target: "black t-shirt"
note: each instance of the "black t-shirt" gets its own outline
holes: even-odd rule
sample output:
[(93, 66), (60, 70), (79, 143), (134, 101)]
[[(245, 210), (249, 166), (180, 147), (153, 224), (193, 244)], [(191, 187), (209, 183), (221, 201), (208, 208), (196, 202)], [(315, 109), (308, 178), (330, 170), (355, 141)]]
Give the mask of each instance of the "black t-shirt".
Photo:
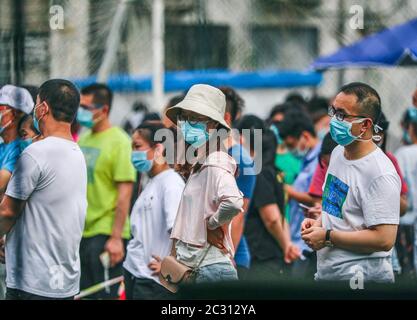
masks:
[(281, 212), (283, 218), (285, 214), (284, 207), (285, 201), (283, 187), (283, 185), (277, 181), (277, 171), (273, 168), (264, 168), (257, 177), (253, 197), (250, 204), (245, 229), (245, 233), (249, 246), (252, 259), (263, 260), (272, 259), (274, 258), (283, 259), (283, 253), (279, 244), (266, 228), (259, 213), (259, 208), (272, 204), (277, 204)]

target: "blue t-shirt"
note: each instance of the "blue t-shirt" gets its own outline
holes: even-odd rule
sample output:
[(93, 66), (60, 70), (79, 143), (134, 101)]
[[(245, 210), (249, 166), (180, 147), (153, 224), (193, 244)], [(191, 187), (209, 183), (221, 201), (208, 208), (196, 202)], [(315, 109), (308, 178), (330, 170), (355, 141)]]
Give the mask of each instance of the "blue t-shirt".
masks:
[[(256, 181), (256, 177), (254, 169), (254, 164), (249, 154), (242, 145), (236, 144), (229, 149), (228, 152), (236, 161), (239, 169), (239, 174), (236, 179), (237, 185), (239, 189), (243, 194), (243, 198), (251, 199), (252, 197)], [(237, 265), (242, 267), (249, 268), (251, 258), (248, 245), (246, 239), (243, 234), (235, 253), (235, 261)]]
[(0, 143), (0, 170), (6, 170), (10, 172), (11, 173), (13, 173), (16, 163), (21, 153), (20, 143), (20, 139), (17, 139), (7, 144), (5, 143)]

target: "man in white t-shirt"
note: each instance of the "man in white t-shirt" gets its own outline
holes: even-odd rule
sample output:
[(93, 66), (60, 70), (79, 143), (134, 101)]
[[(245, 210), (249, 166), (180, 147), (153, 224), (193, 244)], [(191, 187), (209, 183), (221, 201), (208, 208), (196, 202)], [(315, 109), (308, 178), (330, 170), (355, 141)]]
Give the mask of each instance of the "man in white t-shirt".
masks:
[[(407, 197), (408, 203), (408, 210), (405, 215), (401, 219), (401, 225), (408, 225), (414, 227), (414, 234), (417, 235), (417, 108), (411, 107), (407, 110), (406, 117), (407, 121), (404, 125), (410, 139), (411, 144), (402, 146), (396, 151), (395, 156), (397, 158), (401, 171), (403, 174), (409, 190)], [(415, 235), (414, 240), (414, 267), (417, 272), (417, 238)], [(417, 89), (415, 94), (417, 100)]]
[(317, 267), (316, 280), (342, 280), (353, 281), (393, 282), (394, 276), (391, 261), (391, 250), (395, 242), (399, 218), (401, 181), (391, 161), (374, 143), (372, 139), (381, 109), (381, 101), (377, 92), (367, 84), (357, 82), (343, 86), (329, 108), (329, 114), (332, 118), (330, 125), (331, 136), (340, 146), (336, 147), (332, 154), (324, 186), (321, 218), (317, 220), (305, 219), (302, 228), (302, 238), (310, 247), (317, 251)]
[(72, 139), (70, 128), (77, 111), (80, 99), (79, 92), (73, 84), (66, 80), (53, 79), (47, 81), (40, 87), (33, 116), (35, 125), (45, 138), (41, 141), (34, 143), (26, 148), (18, 161), (0, 206), (0, 237), (7, 233), (6, 244), (7, 291), (5, 299), (22, 300), (55, 299), (72, 299), (79, 291), (80, 268), (79, 249), (84, 223), (87, 205), (86, 194), (87, 181), (86, 166), (83, 154), (78, 146)]

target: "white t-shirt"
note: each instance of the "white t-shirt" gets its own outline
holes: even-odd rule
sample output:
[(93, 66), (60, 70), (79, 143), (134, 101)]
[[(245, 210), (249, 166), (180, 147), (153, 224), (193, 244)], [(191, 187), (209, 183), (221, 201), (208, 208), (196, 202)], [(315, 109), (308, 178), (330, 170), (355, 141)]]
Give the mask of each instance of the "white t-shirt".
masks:
[(87, 176), (85, 159), (79, 147), (75, 142), (55, 137), (48, 137), (43, 140), (32, 144), (24, 150), (17, 164), (7, 188), (6, 195), (21, 200), (27, 200), (24, 210), (7, 236), (6, 244), (7, 278), (6, 282), (8, 287), (47, 297), (62, 298), (73, 296), (79, 292), (80, 269), (79, 248), (85, 221), (87, 205)]
[(125, 269), (137, 278), (148, 279), (152, 279), (159, 283), (158, 276), (152, 276), (152, 271), (148, 268), (148, 264), (153, 260), (152, 254), (163, 258), (169, 255), (172, 243), (170, 236), (170, 232), (173, 226), (185, 184), (182, 178), (173, 169), (168, 169), (151, 178), (136, 201), (130, 217), (132, 239), (128, 242), (127, 255), (123, 265)]
[[(344, 147), (338, 146), (333, 151), (326, 177), (326, 181), (323, 187), (323, 207), (322, 220), (324, 228), (341, 231), (357, 231), (381, 224), (399, 224), (400, 193), (401, 185), (400, 179), (390, 159), (378, 148), (363, 158), (356, 160), (347, 160), (344, 155)], [(375, 252), (371, 254), (361, 254), (334, 247), (333, 248), (325, 247), (317, 252), (317, 269), (316, 280), (349, 280), (355, 275), (359, 267), (363, 273), (365, 281), (378, 281), (389, 282), (393, 281), (393, 273), (390, 258), (391, 252)]]
[(406, 214), (400, 218), (401, 224), (414, 224), (417, 219), (417, 145), (401, 146), (395, 154), (396, 159), (397, 158), (400, 168), (408, 187), (408, 210)]

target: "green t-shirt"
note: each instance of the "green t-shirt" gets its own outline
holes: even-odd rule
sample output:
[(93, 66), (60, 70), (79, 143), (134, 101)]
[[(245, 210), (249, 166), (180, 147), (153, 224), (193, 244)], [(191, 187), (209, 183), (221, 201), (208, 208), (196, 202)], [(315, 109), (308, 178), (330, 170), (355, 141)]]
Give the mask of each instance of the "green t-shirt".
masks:
[[(116, 182), (134, 182), (136, 175), (135, 170), (131, 162), (131, 141), (127, 134), (121, 129), (117, 127), (113, 127), (102, 132), (93, 134), (91, 130), (82, 135), (79, 140), (79, 145), (83, 152), (87, 163), (87, 175), (88, 179), (87, 192), (88, 208), (83, 237), (91, 237), (97, 235), (111, 235), (112, 232), (118, 193)], [(129, 219), (126, 220), (122, 236), (125, 238), (130, 238)]]
[[(281, 153), (281, 154), (277, 153), (275, 159), (275, 165), (283, 174), (283, 179), (285, 184), (292, 185), (301, 170), (302, 160), (296, 157), (289, 152)], [(285, 216), (288, 222), (289, 220), (289, 207), (287, 202), (285, 209)]]

